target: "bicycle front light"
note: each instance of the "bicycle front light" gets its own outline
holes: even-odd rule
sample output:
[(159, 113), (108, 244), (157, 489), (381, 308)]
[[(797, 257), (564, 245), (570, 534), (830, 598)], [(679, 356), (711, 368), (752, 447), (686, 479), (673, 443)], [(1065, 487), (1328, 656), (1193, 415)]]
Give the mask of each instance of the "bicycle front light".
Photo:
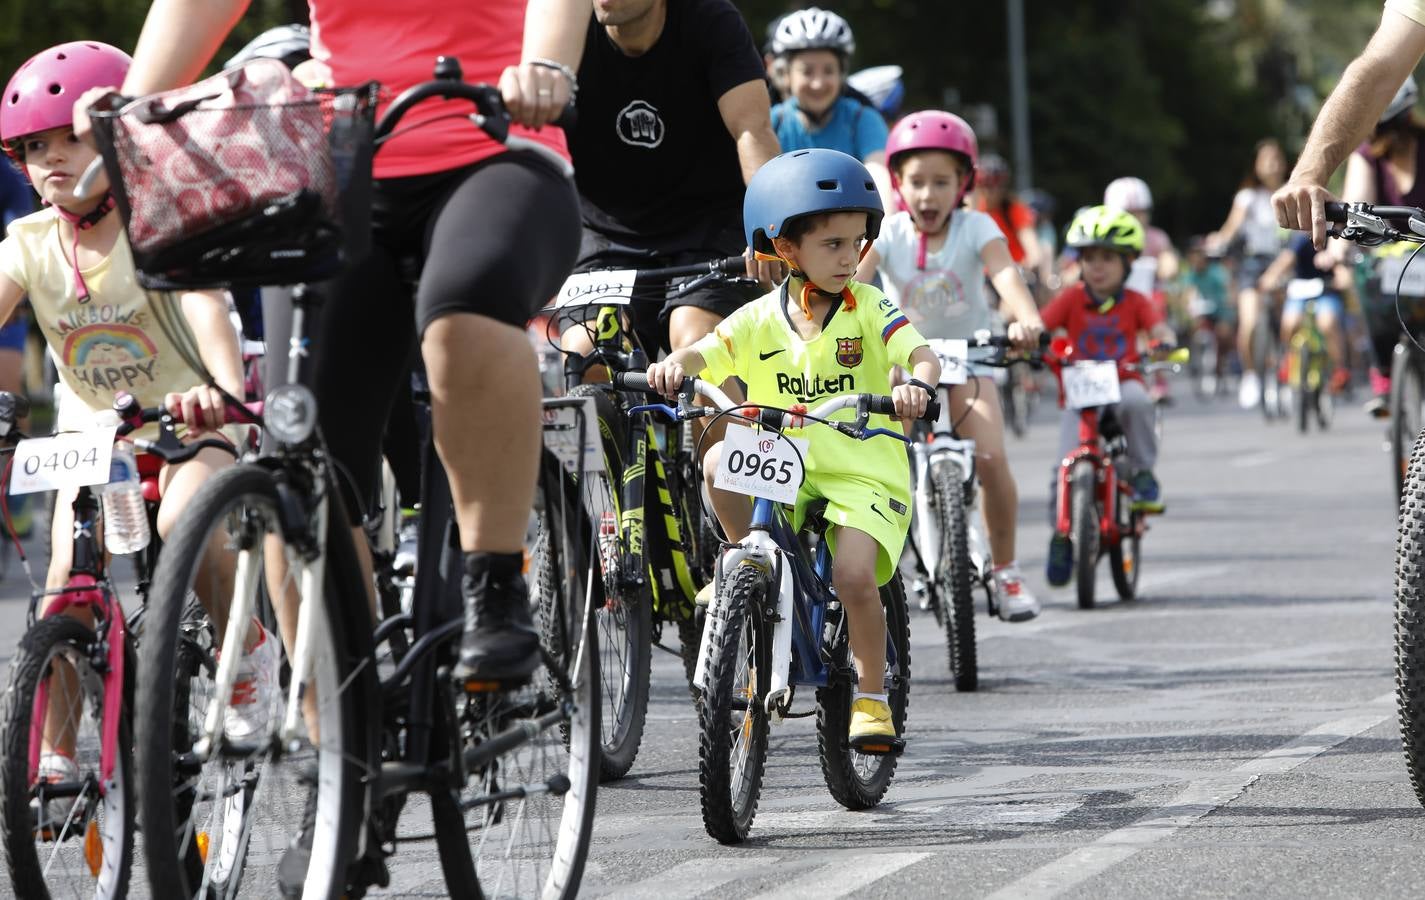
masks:
[(317, 405), (315, 395), (306, 387), (299, 384), (288, 384), (277, 387), (268, 394), (264, 409), (265, 426), (269, 434), (280, 443), (291, 445), (301, 444), (311, 437), (317, 424)]

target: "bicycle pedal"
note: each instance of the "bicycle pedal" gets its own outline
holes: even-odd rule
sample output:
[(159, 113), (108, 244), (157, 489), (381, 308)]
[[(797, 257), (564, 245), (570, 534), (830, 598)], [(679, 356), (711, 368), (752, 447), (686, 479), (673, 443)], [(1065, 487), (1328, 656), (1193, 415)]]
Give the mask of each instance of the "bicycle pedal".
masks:
[(899, 755), (904, 751), (905, 745), (904, 739), (890, 736), (868, 736), (854, 739), (848, 739), (847, 744), (848, 748), (866, 755), (880, 756)]
[(500, 693), (519, 689), (528, 683), (528, 679), (502, 680), (495, 680), (475, 678), (468, 678), (460, 681), (460, 686), (466, 693), (479, 694)]

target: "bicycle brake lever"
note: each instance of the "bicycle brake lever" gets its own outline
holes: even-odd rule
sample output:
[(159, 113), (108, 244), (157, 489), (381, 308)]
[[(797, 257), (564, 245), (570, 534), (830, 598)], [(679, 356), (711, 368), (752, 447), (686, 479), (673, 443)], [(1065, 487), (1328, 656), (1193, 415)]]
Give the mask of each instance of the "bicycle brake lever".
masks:
[(655, 412), (663, 414), (673, 421), (678, 421), (680, 417), (679, 410), (665, 404), (647, 404), (635, 406), (630, 408), (627, 413), (630, 417), (636, 414)]
[(865, 440), (878, 435), (884, 435), (896, 438), (907, 444), (912, 443), (910, 439), (902, 433), (893, 430), (881, 428), (876, 428), (872, 429), (863, 429), (858, 436), (858, 439)]

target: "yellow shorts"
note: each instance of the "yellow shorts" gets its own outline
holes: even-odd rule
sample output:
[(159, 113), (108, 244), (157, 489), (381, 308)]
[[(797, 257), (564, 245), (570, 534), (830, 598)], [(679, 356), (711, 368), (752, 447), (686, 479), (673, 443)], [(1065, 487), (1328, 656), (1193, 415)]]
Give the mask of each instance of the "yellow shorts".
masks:
[(872, 479), (843, 474), (809, 473), (799, 492), (793, 518), (793, 528), (801, 529), (808, 504), (819, 499), (827, 500), (826, 520), (831, 527), (825, 534), (835, 555), (836, 526), (848, 526), (869, 534), (879, 545), (876, 572), (878, 586), (890, 581), (895, 572), (904, 547), (910, 522), (910, 493), (908, 484), (898, 488)]

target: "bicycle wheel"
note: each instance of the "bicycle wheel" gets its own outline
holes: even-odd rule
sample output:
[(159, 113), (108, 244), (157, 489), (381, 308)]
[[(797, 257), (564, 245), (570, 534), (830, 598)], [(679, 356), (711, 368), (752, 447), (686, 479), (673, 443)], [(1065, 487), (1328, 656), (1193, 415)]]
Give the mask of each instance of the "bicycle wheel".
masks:
[(936, 594), (946, 606), (943, 617), (949, 666), (957, 691), (966, 692), (975, 691), (978, 686), (977, 652), (972, 574), (973, 570), (968, 544), (968, 519), (965, 504), (964, 474), (958, 463), (948, 458), (931, 463), (929, 479), (937, 515), (940, 540)]
[(1411, 455), (1401, 507), (1396, 554), (1396, 679), (1397, 705), (1407, 769), (1418, 801), (1425, 806), (1425, 448), (1418, 440)]
[(768, 586), (766, 573), (752, 565), (742, 565), (724, 578), (715, 613), (709, 616), (706, 627), (712, 629), (706, 688), (699, 700), (699, 779), (703, 821), (708, 834), (722, 844), (739, 844), (746, 838), (756, 814), (767, 757), (769, 721), (762, 703), (768, 692), (770, 677), (770, 629), (761, 612)]
[(1027, 401), (1021, 386), (1017, 382), (1019, 374), (1012, 367), (1006, 370), (1007, 378), (1000, 391), (1003, 418), (1016, 438), (1023, 438), (1027, 431)]
[(1398, 502), (1403, 495), (1412, 449), (1417, 435), (1425, 423), (1425, 365), (1416, 351), (1403, 341), (1396, 345), (1392, 359), (1390, 399), (1390, 437), (1393, 481)]
[(209, 703), (217, 690), (218, 634), (194, 599), (234, 600), (245, 585), (255, 615), (265, 574), (270, 596), (290, 598), (294, 611), (298, 598), (297, 552), (284, 540), (280, 510), (285, 508), (272, 472), (258, 466), (235, 466), (212, 478), (186, 508), (161, 556), (151, 588), (137, 696), (140, 791), (149, 799), (140, 810), (149, 874), (155, 897), (202, 897), (272, 896), (284, 853), (315, 814), (310, 864), (286, 873), (285, 881), (301, 883), (305, 898), (335, 897), (342, 891), (362, 815), (362, 784), (372, 773), (375, 758), (368, 742), (364, 712), (375, 689), (370, 655), (366, 587), (362, 584), (344, 513), (336, 497), (329, 502), (322, 610), (312, 610), (311, 674), (306, 683), (307, 708), (296, 716), (297, 733), (282, 741), (279, 735), (289, 700), (280, 675), (287, 667), (282, 639), (269, 633), (279, 657), (267, 703), (249, 712), (242, 742), (226, 737), (240, 726), (226, 721), (210, 734), (205, 722)]
[(1278, 377), (1276, 344), (1269, 322), (1258, 321), (1254, 326), (1251, 338), (1252, 354), (1261, 387), (1261, 395), (1259, 407), (1265, 419), (1269, 422), (1282, 416), (1281, 384)]
[[(537, 504), (537, 524), (530, 554), (534, 582), (532, 599), (545, 659), (524, 688), (503, 692), (455, 694), (453, 715), (464, 741), (467, 785), (457, 804), (441, 802), (435, 811), (439, 853), (451, 895), (569, 900), (578, 895), (592, 830), (600, 768), (600, 681), (595, 609), (602, 600), (598, 564), (588, 550), (592, 542), (588, 519), (577, 488), (546, 453)], [(466, 890), (471, 872), (478, 877), (479, 892)]]
[(1075, 463), (1070, 475), (1071, 530), (1075, 563), (1075, 577), (1078, 607), (1082, 609), (1092, 609), (1095, 604), (1095, 583), (1097, 562), (1100, 554), (1097, 496), (1097, 471), (1091, 462), (1084, 460)]
[[(71, 617), (60, 615), (38, 621), (24, 636), (13, 660), (0, 714), (3, 718), (3, 770), (0, 774), (0, 824), (11, 880), (18, 898), (80, 897), (107, 898), (124, 896), (128, 886), (134, 831), (131, 724), (126, 710), (109, 711), (104, 708), (104, 675), (95, 668), (92, 653), (97, 640), (92, 630)], [(59, 782), (38, 780), (36, 769), (42, 750), (42, 731), (57, 737), (67, 731), (73, 739), (71, 758), (77, 768), (75, 778)], [(105, 785), (101, 776), (102, 719), (111, 713), (119, 716), (115, 764), (111, 783)]]
[(584, 502), (597, 535), (604, 601), (596, 612), (601, 684), (601, 776), (604, 781), (620, 779), (633, 767), (644, 733), (650, 687), (652, 643), (651, 603), (619, 569), (620, 557), (619, 514), (614, 485), (621, 485), (624, 464), (625, 430), (621, 413), (616, 409), (606, 386), (581, 384), (569, 393), (570, 398), (592, 397), (606, 465), (604, 474), (589, 474), (583, 487)]
[(1310, 414), (1314, 411), (1316, 403), (1315, 397), (1316, 389), (1312, 385), (1312, 358), (1310, 348), (1304, 344), (1295, 351), (1295, 369), (1292, 379), (1293, 412), (1299, 433), (1308, 432)]
[(1140, 573), (1140, 560), (1141, 536), (1139, 532), (1140, 514), (1132, 511), (1124, 496), (1120, 495), (1115, 505), (1119, 529), (1119, 540), (1108, 548), (1111, 575), (1119, 598), (1125, 602), (1136, 599), (1136, 588)]
[[(847, 743), (856, 678), (845, 630), (841, 629), (833, 655), (846, 677), (838, 678), (834, 672), (827, 686), (817, 690), (817, 717), (818, 745), (824, 779), (833, 798), (848, 809), (863, 810), (877, 805), (888, 790), (896, 770), (900, 754), (865, 754), (847, 747)], [(887, 629), (887, 648), (894, 651), (895, 660), (887, 659), (885, 689), (897, 734), (904, 736), (909, 699), (910, 681), (909, 611), (900, 577), (896, 574), (880, 591)]]

